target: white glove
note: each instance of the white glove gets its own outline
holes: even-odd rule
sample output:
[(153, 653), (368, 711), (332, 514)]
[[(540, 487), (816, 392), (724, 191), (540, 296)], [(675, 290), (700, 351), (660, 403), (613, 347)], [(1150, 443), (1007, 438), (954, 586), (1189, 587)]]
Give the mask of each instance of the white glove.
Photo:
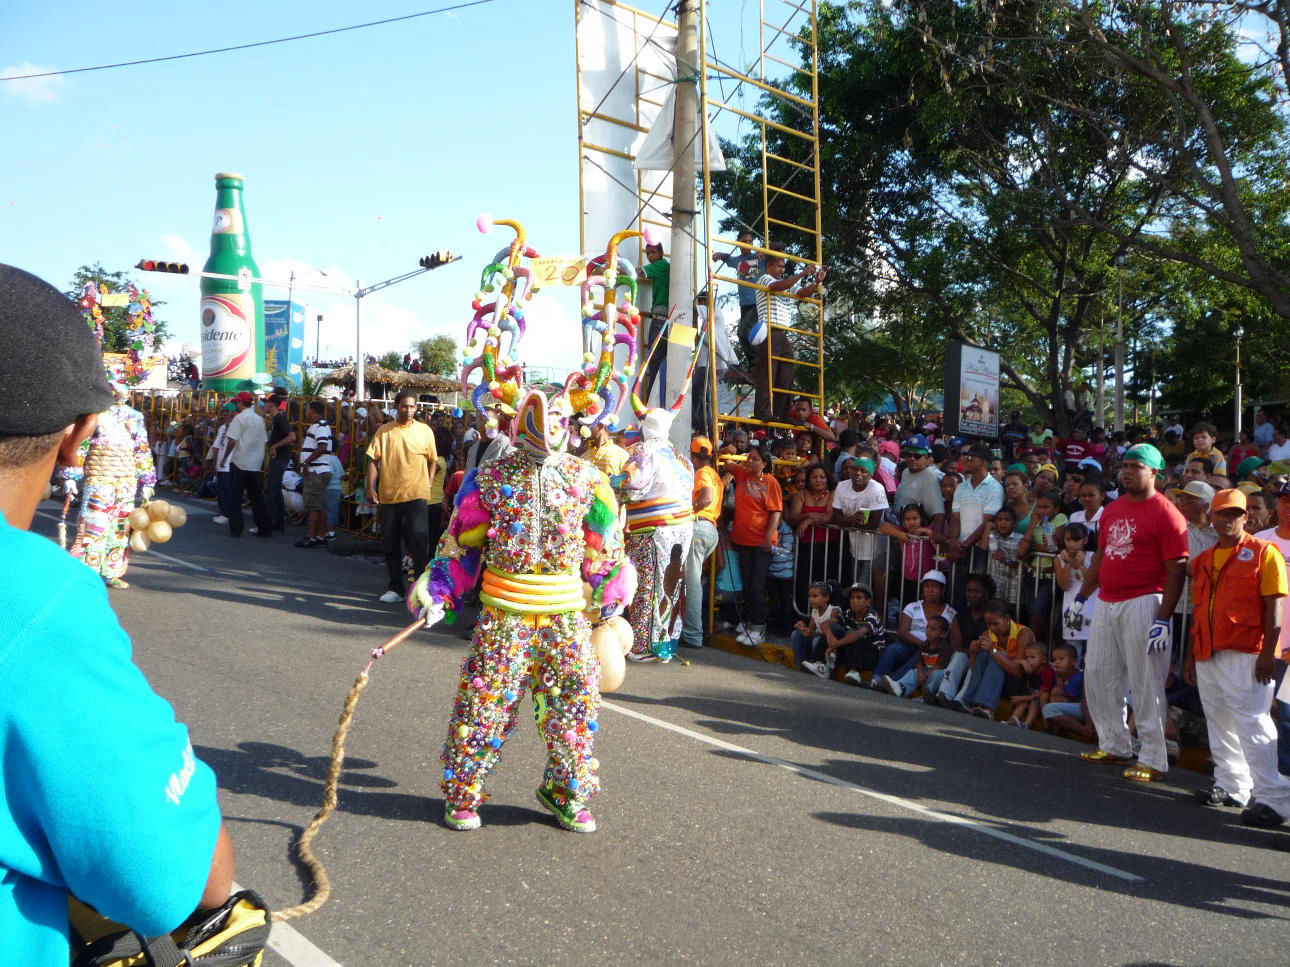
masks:
[(407, 605), (410, 612), (415, 616), (423, 620), (426, 628), (430, 627), (442, 620), (446, 610), (444, 602), (432, 593), (429, 587), (430, 572), (428, 568), (414, 583), (408, 596)]
[(1147, 651), (1151, 653), (1168, 651), (1171, 644), (1171, 624), (1169, 620), (1157, 618), (1153, 622), (1147, 636)]
[(1064, 616), (1066, 629), (1073, 633), (1078, 632), (1083, 628), (1085, 621), (1082, 611), (1084, 604), (1083, 600), (1078, 597), (1071, 607), (1067, 609)]
[(76, 480), (69, 477), (64, 480), (63, 485), (63, 491), (65, 496), (74, 499), (78, 493), (78, 486)]

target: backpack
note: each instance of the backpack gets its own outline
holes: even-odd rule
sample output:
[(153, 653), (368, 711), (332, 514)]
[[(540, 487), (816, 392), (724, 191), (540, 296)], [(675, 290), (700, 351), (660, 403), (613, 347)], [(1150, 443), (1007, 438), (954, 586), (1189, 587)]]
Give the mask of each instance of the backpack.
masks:
[(262, 899), (253, 891), (243, 890), (233, 894), (219, 909), (197, 914), (174, 932), (150, 938), (108, 920), (74, 897), (69, 899), (69, 918), (72, 936), (72, 967), (260, 967), (270, 930), (270, 913)]

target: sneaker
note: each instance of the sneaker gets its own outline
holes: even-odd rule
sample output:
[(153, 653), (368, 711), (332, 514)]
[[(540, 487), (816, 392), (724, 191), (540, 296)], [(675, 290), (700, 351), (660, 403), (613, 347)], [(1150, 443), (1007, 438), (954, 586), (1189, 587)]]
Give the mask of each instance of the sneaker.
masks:
[(921, 696), (923, 703), (930, 705), (938, 705), (938, 695), (925, 688), (922, 692)]
[(750, 626), (746, 634), (739, 641), (749, 647), (755, 647), (765, 641), (764, 631), (761, 627)]
[(219, 515), (212, 518), (212, 522), (218, 525), (223, 525), (228, 524), (229, 521), (227, 517), (222, 515)]
[(844, 681), (859, 687), (863, 687), (864, 683), (859, 671), (851, 670), (844, 675)]
[(481, 820), (479, 815), (476, 811), (468, 809), (454, 809), (450, 803), (445, 803), (444, 812), (444, 822), (447, 827), (454, 830), (462, 831), (478, 829), (481, 825)]
[(822, 679), (827, 679), (830, 673), (828, 667), (823, 662), (808, 663), (814, 667), (809, 668), (816, 676)]
[(1253, 801), (1240, 814), (1241, 824), (1268, 829), (1276, 828), (1285, 822), (1285, 818), (1275, 810), (1264, 803)]
[(1242, 808), (1246, 807), (1246, 803), (1233, 797), (1220, 786), (1215, 785), (1208, 789), (1195, 790), (1194, 795), (1195, 801), (1202, 805), (1210, 807), (1235, 807)]
[(658, 655), (653, 653), (640, 654), (630, 651), (625, 655), (626, 659), (632, 661), (640, 663), (659, 663), (664, 660)]
[(828, 672), (830, 673), (836, 668), (837, 655), (837, 651), (829, 651), (826, 656), (825, 665)]
[(902, 686), (898, 683), (889, 675), (884, 675), (879, 679), (878, 689), (896, 697), (902, 697), (904, 693)]
[(392, 590), (388, 590), (380, 596), (379, 600), (383, 603), (394, 603), (404, 601), (404, 596), (398, 592)]
[(331, 531), (325, 534), (324, 540), (329, 541), (334, 540), (337, 536), (335, 531)]
[(1170, 766), (1177, 765), (1179, 759), (1180, 747), (1177, 741), (1165, 739), (1165, 744), (1167, 756), (1167, 761)]
[(819, 663), (811, 660), (804, 660), (799, 665), (799, 669), (804, 672), (808, 672), (814, 674), (819, 674)]
[(535, 791), (538, 801), (553, 814), (558, 824), (564, 829), (580, 833), (593, 833), (596, 829), (596, 822), (591, 812), (584, 807), (575, 807), (572, 803), (558, 804), (550, 790), (544, 786)]
[(324, 543), (324, 542), (317, 538), (311, 537), (306, 537), (294, 543), (297, 548), (311, 548), (319, 546)]
[(993, 710), (983, 706), (974, 706), (969, 710), (972, 715), (981, 718), (989, 720), (993, 720)]

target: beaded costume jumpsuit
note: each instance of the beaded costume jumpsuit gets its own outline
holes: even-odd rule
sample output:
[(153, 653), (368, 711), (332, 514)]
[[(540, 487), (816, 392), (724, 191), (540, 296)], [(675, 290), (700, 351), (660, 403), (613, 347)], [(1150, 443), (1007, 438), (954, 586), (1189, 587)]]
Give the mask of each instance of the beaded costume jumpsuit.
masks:
[(599, 788), (593, 749), (599, 706), (599, 665), (591, 645), (582, 581), (593, 587), (592, 603), (612, 613), (629, 597), (635, 583), (631, 565), (623, 555), (616, 503), (607, 478), (589, 464), (563, 451), (539, 455), (520, 447), (468, 474), (457, 497), (454, 512), (437, 554), (408, 600), (438, 600), (455, 612), (483, 566), (481, 609), (468, 656), (464, 660), (442, 756), (444, 798), (454, 808), (475, 810), (487, 797), (482, 789), (516, 720), (517, 706), (527, 689), (533, 693), (536, 724), (549, 752), (543, 787), (562, 806), (581, 807)]
[(96, 431), (80, 448), (78, 465), (62, 468), (60, 478), (80, 481), (80, 512), (77, 530), (71, 553), (110, 582), (120, 580), (127, 568), (128, 546), (127, 520), (138, 499), (145, 504), (151, 497), (157, 480), (141, 413), (124, 403), (118, 403), (99, 415)]

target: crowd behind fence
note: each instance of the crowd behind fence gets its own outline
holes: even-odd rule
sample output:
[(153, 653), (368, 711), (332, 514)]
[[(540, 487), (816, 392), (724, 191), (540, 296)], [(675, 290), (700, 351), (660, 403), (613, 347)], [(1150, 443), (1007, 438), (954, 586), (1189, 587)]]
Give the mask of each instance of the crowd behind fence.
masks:
[[(130, 404), (142, 413), (160, 486), (197, 493), (213, 471), (205, 463), (217, 436), (222, 406), (234, 396), (213, 391), (184, 389), (165, 393), (133, 392)], [(366, 445), (378, 428), (390, 419), (383, 401), (354, 402), (325, 397), (292, 397), (284, 397), (286, 417), (297, 438), (292, 450), (293, 465), (298, 469), (300, 449), (310, 422), (306, 408), (314, 401), (323, 407), (323, 418), (333, 430), (335, 453), (343, 469), (341, 511), (337, 529), (354, 534), (370, 531), (377, 516), (365, 499)], [(435, 411), (452, 412), (452, 405), (422, 402), (418, 418), (428, 419)], [(267, 473), (267, 453), (264, 468)]]
[[(946, 575), (947, 601), (957, 609), (963, 608), (965, 579), (970, 575), (988, 575), (988, 553), (978, 548), (969, 548), (959, 560), (948, 560), (928, 537), (911, 535), (905, 540), (869, 530), (833, 525), (813, 525), (815, 530), (825, 532), (826, 538), (798, 543), (793, 560), (793, 609), (799, 619), (809, 618), (804, 589), (817, 582), (826, 582), (839, 592), (859, 582), (874, 591), (874, 605), (893, 634), (895, 621), (907, 605), (919, 599), (922, 569), (906, 567), (906, 560), (930, 558), (933, 568)], [(1015, 620), (1029, 619), (1033, 630), (1036, 626), (1045, 633), (1036, 637), (1052, 646), (1065, 639), (1064, 615), (1068, 594), (1058, 583), (1054, 554), (1036, 550), (1017, 561), (1018, 577), (1006, 592), (996, 595), (1009, 604)], [(1190, 578), (1186, 579), (1174, 617), (1172, 661), (1180, 668), (1185, 657), (1190, 628)], [(873, 542), (870, 558), (850, 553), (852, 534)], [(1077, 646), (1082, 660), (1088, 631)], [(1089, 625), (1096, 621), (1096, 610), (1091, 608)], [(1077, 585), (1068, 596), (1073, 598)]]

